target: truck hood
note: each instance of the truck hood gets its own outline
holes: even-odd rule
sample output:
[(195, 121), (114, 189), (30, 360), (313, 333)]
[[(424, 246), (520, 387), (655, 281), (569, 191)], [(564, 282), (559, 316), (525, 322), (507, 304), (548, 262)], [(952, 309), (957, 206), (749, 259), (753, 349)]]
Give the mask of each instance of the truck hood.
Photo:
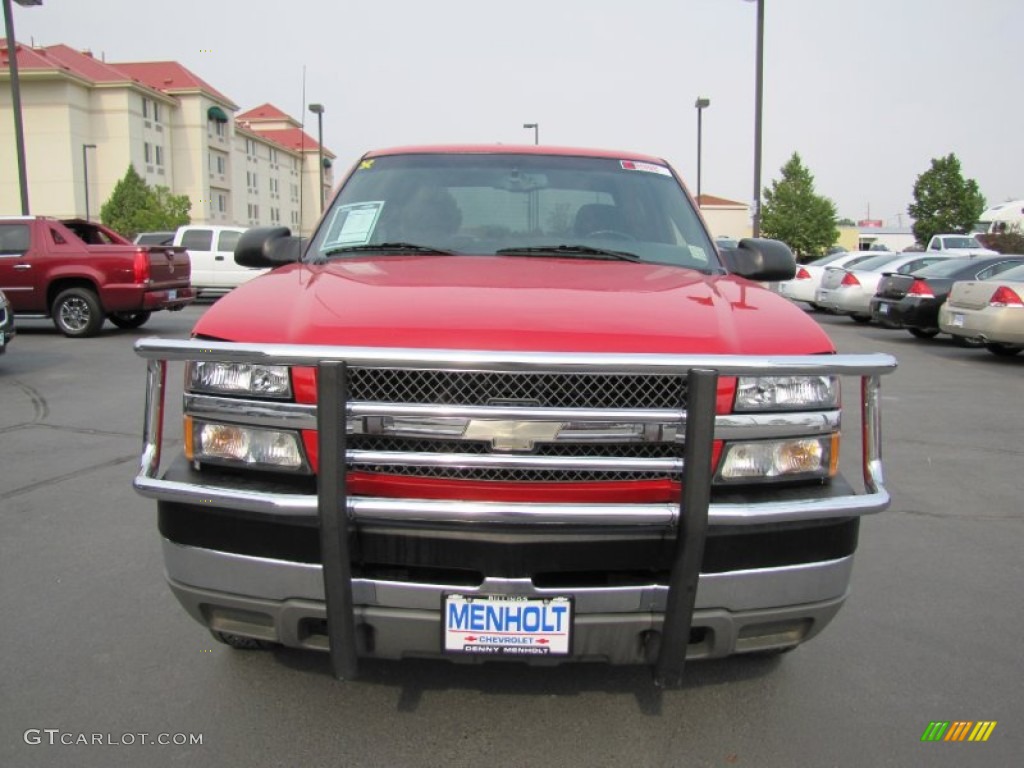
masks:
[(212, 305), (196, 325), (194, 334), (207, 338), (250, 343), (282, 343), (390, 347), (546, 351), (742, 354), (808, 354), (834, 351), (828, 336), (795, 305), (752, 282), (729, 276), (710, 276), (674, 266), (542, 257), (493, 257), (412, 255), (339, 260), (325, 265), (293, 264), (278, 269), (236, 289)]

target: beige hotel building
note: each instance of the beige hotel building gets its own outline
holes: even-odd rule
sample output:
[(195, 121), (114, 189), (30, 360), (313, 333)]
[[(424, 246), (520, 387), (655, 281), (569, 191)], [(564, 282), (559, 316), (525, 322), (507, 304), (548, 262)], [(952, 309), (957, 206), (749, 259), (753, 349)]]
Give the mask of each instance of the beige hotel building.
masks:
[[(319, 216), (319, 146), (298, 121), (268, 103), (240, 113), (236, 103), (177, 62), (110, 63), (64, 45), (33, 47), (18, 43), (17, 53), (24, 131), (30, 213), (65, 218), (86, 216), (86, 177), (90, 217), (98, 220), (99, 210), (131, 164), (150, 186), (167, 186), (173, 194), (186, 195), (191, 201), (192, 223), (249, 226), (285, 225), (297, 233), (309, 234)], [(9, 63), (10, 49), (0, 38), (0, 216), (21, 213)], [(333, 187), (333, 152), (324, 148), (324, 196)]]

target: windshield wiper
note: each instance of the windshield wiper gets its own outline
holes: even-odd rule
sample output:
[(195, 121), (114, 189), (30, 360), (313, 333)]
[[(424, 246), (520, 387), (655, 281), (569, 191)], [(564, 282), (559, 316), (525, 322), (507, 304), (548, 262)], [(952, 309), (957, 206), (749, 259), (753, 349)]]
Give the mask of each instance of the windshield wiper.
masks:
[(439, 255), (456, 255), (456, 252), (437, 248), (436, 247), (406, 242), (386, 242), (378, 243), (335, 247), (322, 252), (318, 255), (322, 258), (344, 253), (363, 253), (372, 252), (401, 254), (406, 253), (417, 253)]
[(495, 253), (496, 255), (511, 256), (528, 256), (535, 255), (591, 257), (622, 260), (633, 262), (642, 262), (641, 257), (631, 252), (604, 249), (581, 245), (564, 245), (556, 245), (529, 247), (516, 247), (499, 249)]

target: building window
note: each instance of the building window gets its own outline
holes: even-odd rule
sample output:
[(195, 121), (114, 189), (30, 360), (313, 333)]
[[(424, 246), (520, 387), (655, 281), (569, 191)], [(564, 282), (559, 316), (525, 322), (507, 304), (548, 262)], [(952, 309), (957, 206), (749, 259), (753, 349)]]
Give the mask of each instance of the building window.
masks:
[(149, 99), (142, 97), (142, 109), (143, 117), (147, 119), (149, 118)]
[(271, 195), (276, 198), (278, 195), (279, 188), (279, 184), (278, 179), (272, 177), (269, 181), (269, 187)]
[(158, 166), (163, 166), (163, 150), (162, 146), (156, 145), (155, 148), (155, 164)]
[(144, 160), (147, 165), (152, 162), (152, 148), (150, 142), (144, 142)]
[(160, 105), (158, 102), (154, 101), (152, 105), (153, 107), (153, 118), (154, 122), (158, 123), (161, 121), (160, 110)]
[(226, 161), (225, 157), (221, 155), (217, 155), (216, 161), (217, 173), (223, 176), (226, 172)]
[(299, 198), (299, 188), (297, 184), (292, 183), (290, 186), (290, 198), (292, 202), (298, 202)]
[(293, 226), (297, 226), (299, 222), (298, 212), (293, 210), (291, 213), (291, 222)]
[(215, 120), (211, 120), (207, 122), (213, 124), (213, 130), (216, 135), (220, 138), (225, 138), (226, 134), (226, 124), (227, 123)]
[(227, 199), (225, 194), (219, 193), (217, 196), (217, 209), (221, 214), (226, 213), (227, 209)]

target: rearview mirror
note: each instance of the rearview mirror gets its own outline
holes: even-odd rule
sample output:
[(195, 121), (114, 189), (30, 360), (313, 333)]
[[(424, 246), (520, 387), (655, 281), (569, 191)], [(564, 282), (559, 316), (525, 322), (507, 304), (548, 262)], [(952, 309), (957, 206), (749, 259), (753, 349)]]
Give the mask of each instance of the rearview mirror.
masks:
[(790, 248), (784, 243), (777, 240), (758, 238), (745, 238), (739, 241), (738, 247), (720, 250), (722, 257), (729, 272), (756, 281), (779, 281), (792, 279), (796, 272), (796, 260)]
[(303, 238), (293, 236), (287, 227), (266, 227), (264, 228), (252, 228), (243, 233), (236, 246), (234, 254), (235, 262), (240, 266), (257, 268), (274, 267), (300, 260), (307, 241)]

